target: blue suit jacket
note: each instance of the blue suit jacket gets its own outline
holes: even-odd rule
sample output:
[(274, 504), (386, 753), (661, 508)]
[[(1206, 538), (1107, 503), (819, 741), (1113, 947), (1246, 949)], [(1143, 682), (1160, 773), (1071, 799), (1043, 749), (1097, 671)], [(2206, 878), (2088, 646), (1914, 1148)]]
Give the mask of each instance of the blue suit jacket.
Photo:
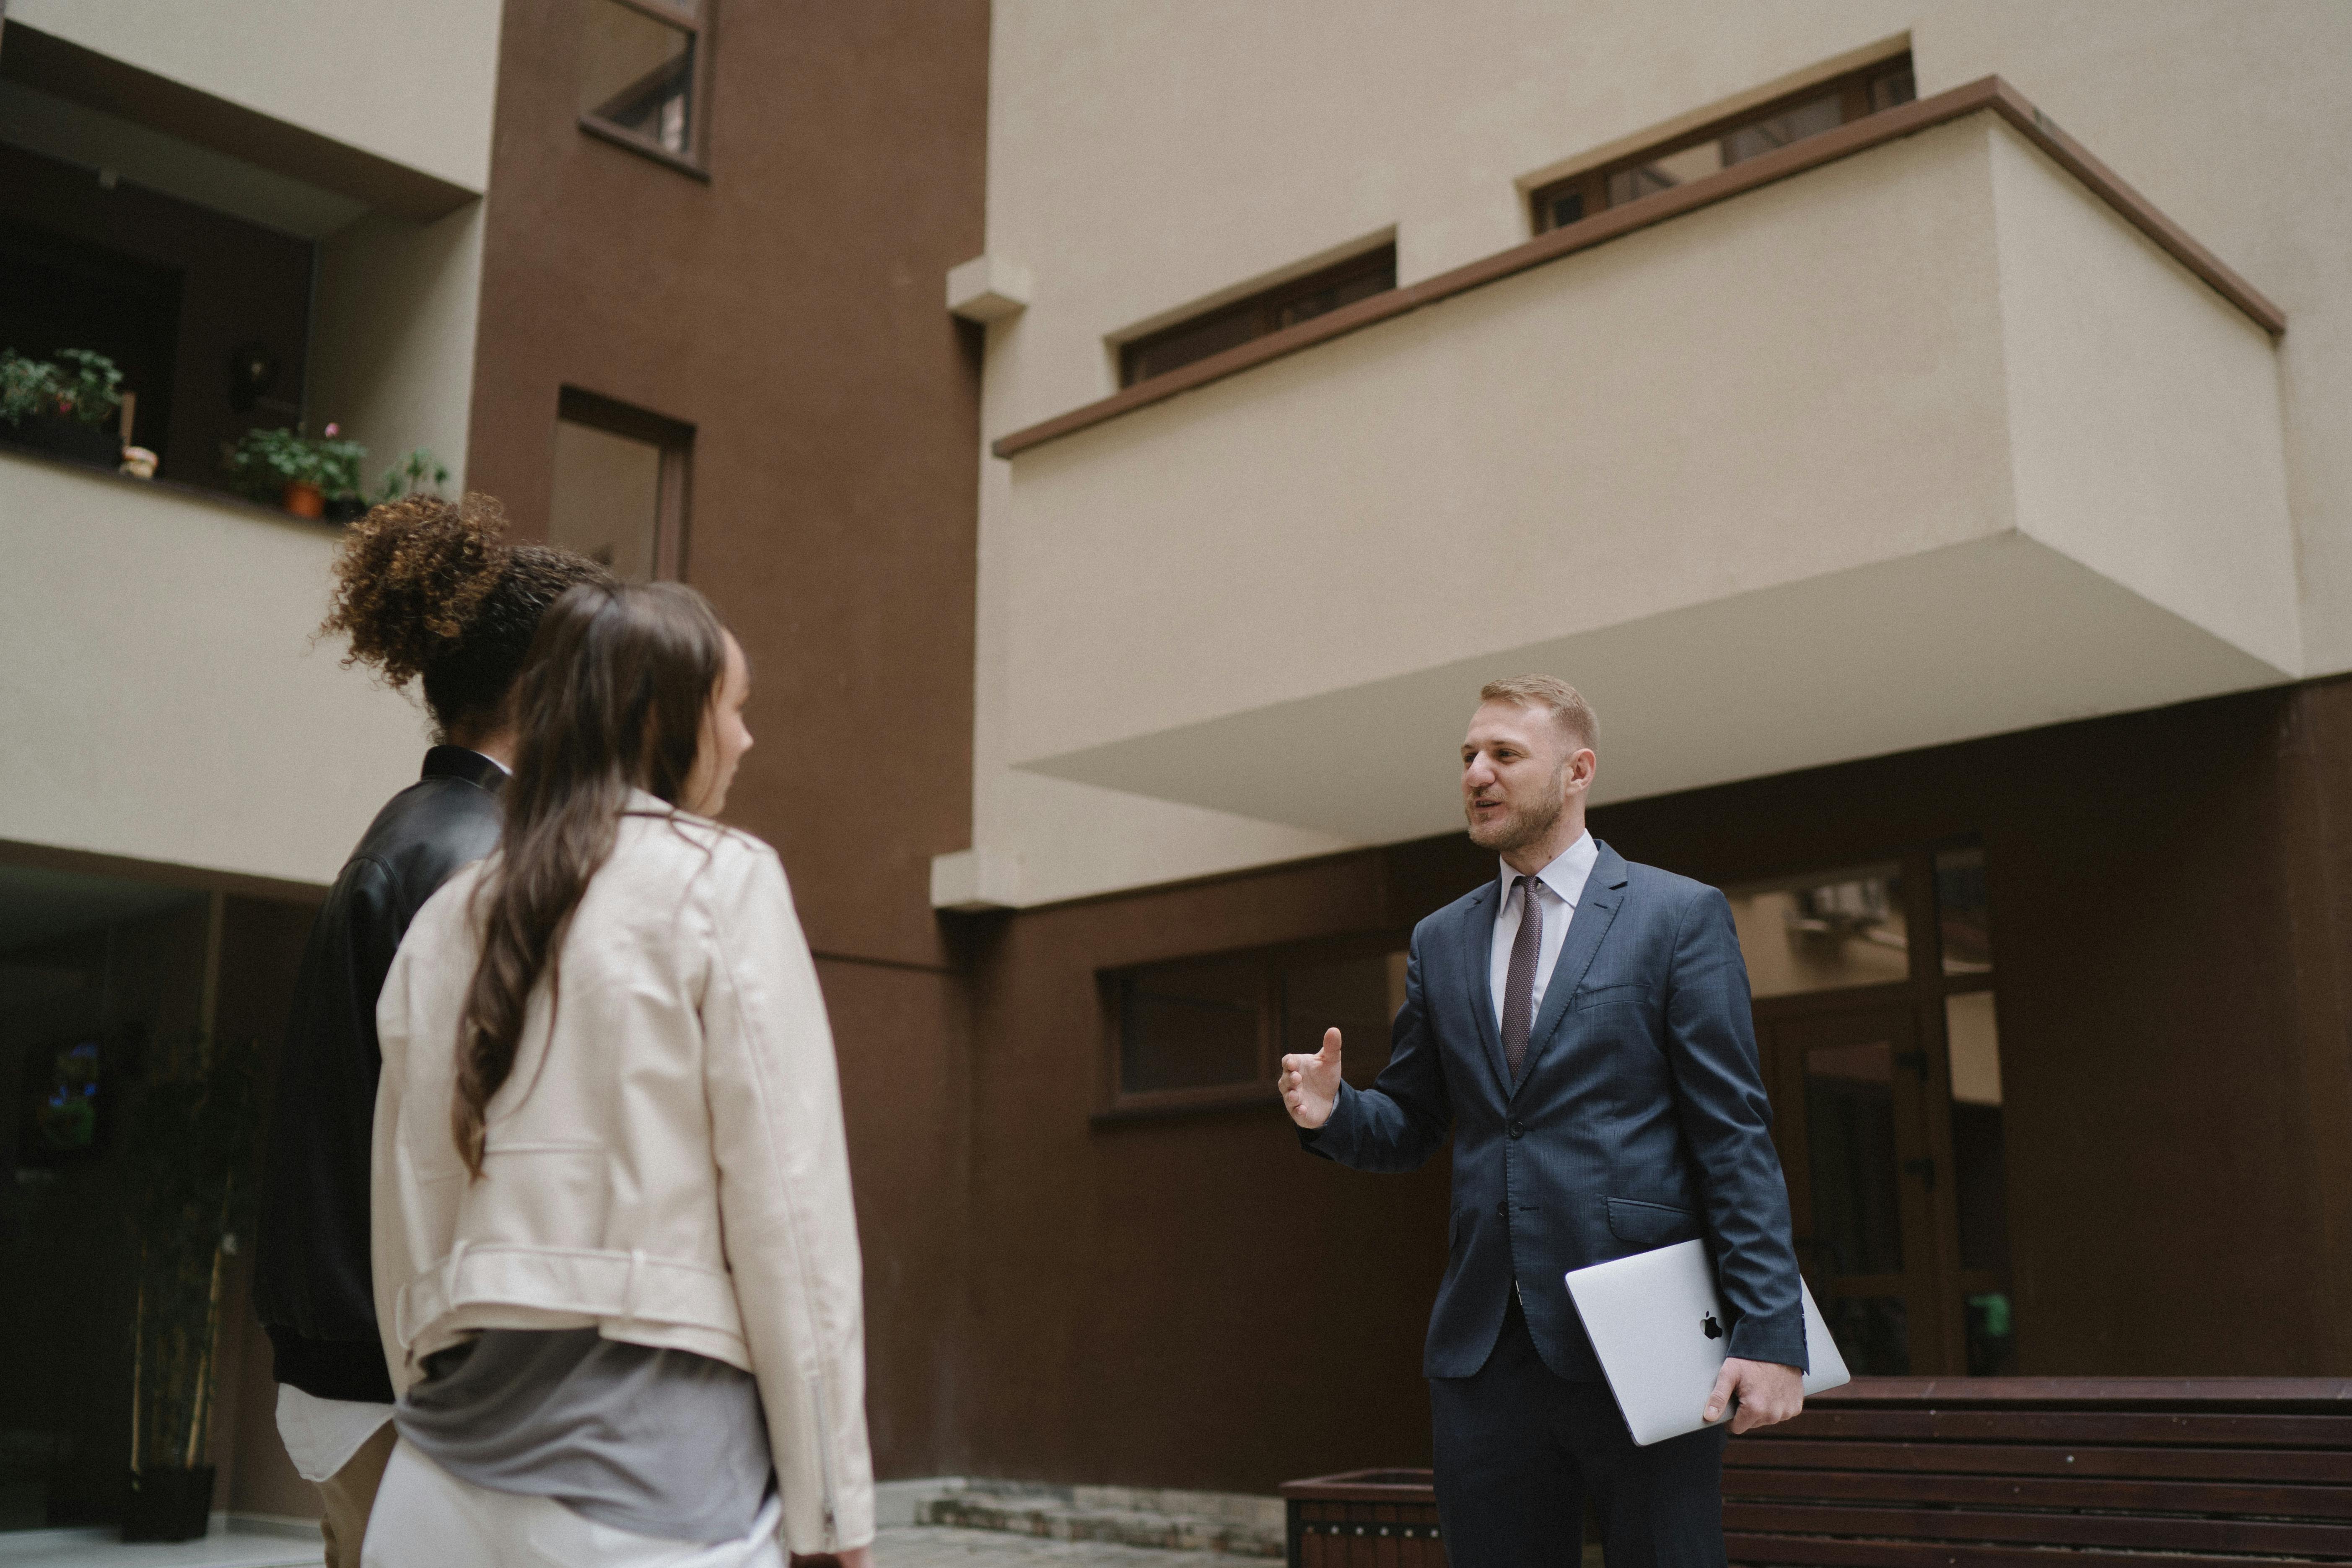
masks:
[(1302, 1140), (1311, 1152), (1360, 1170), (1415, 1169), (1454, 1131), (1448, 1264), (1428, 1328), (1423, 1371), (1433, 1378), (1476, 1374), (1495, 1344), (1515, 1278), (1533, 1338), (1547, 1365), (1565, 1378), (1601, 1375), (1562, 1278), (1568, 1270), (1700, 1237), (1707, 1239), (1729, 1314), (1731, 1355), (1804, 1367), (1805, 1339), (1790, 1213), (1753, 1033), (1748, 982), (1727, 900), (1714, 888), (1625, 859), (1602, 844), (1545, 991), (1517, 1086), (1507, 1074), (1491, 994), (1490, 946), (1500, 898), (1495, 880), (1421, 921), (1412, 937), (1405, 1003), (1393, 1023), (1391, 1058), (1369, 1091), (1343, 1087), (1331, 1119)]

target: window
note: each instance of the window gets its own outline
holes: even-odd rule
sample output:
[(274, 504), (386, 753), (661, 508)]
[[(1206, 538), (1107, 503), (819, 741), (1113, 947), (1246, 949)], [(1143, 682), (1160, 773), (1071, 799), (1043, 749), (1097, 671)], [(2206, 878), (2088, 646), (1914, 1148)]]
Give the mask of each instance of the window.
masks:
[(578, 102), (582, 127), (607, 139), (699, 173), (701, 100), (708, 47), (707, 0), (587, 0)]
[(685, 513), (692, 427), (569, 387), (562, 392), (555, 434), (550, 542), (597, 560), (630, 583), (678, 578), (684, 574)]
[(1204, 313), (1122, 345), (1121, 384), (1131, 385), (1396, 287), (1396, 251), (1391, 244)]
[(1541, 187), (1532, 194), (1533, 223), (1538, 234), (1564, 226), (1616, 205), (1680, 185), (1885, 109), (1910, 101), (1916, 95), (1908, 55), (1829, 81), (1759, 109), (1750, 110), (1615, 163), (1585, 171)]
[(1112, 1105), (1119, 1111), (1267, 1100), (1282, 1054), (1319, 1050), (1324, 1029), (1339, 1026), (1345, 1042), (1343, 1074), (1350, 1083), (1368, 1085), (1386, 1062), (1394, 1015), (1403, 1003), (1406, 953), (1385, 938), (1228, 954), (1137, 968), (1107, 977), (1117, 1008)]
[(1727, 889), (1753, 996), (1762, 998), (1908, 980), (1910, 964), (1901, 866), (1887, 864), (1821, 873), (1782, 883), (1760, 883)]

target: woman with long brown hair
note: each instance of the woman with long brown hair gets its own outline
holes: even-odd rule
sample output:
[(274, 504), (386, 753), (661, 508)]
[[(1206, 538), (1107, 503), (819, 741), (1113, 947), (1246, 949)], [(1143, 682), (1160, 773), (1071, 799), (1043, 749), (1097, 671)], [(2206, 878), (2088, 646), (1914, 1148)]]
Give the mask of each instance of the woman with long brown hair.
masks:
[(516, 689), (518, 746), (499, 852), (453, 879), (415, 918), (378, 1007), (384, 1061), (374, 1125), (373, 1279), (400, 1434), (364, 1547), (370, 1568), (530, 1561), (578, 1564), (782, 1565), (783, 1551), (864, 1564), (873, 1530), (873, 1491), (864, 1416), (860, 1272), (834, 1051), (814, 968), (774, 851), (714, 821), (750, 737), (741, 718), (750, 679), (740, 647), (692, 589), (661, 584), (575, 588), (548, 611)]

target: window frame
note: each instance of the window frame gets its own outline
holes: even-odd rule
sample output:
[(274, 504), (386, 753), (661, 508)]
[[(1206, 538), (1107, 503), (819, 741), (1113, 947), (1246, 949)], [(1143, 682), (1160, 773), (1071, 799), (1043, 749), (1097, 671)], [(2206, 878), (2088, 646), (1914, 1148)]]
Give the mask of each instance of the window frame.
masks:
[[(575, 386), (560, 387), (556, 418), (657, 447), (660, 453), (652, 581), (685, 581), (688, 559), (693, 426)], [(553, 494), (551, 481), (548, 536), (553, 534)], [(550, 473), (552, 477), (554, 429), (550, 426)]]
[[(1397, 288), (1396, 244), (1392, 238), (1331, 264), (1117, 343), (1120, 389), (1137, 386), (1302, 322), (1281, 322), (1282, 311), (1313, 294), (1384, 271), (1387, 284), (1365, 298), (1374, 298)], [(1138, 373), (1139, 361), (1151, 350), (1177, 338), (1219, 323), (1255, 317), (1256, 330), (1236, 343), (1146, 376)]]
[[(1409, 949), (1409, 930), (1351, 932), (1259, 946), (1161, 956), (1098, 970), (1096, 976), (1101, 1020), (1097, 1104), (1089, 1121), (1097, 1125), (1201, 1112), (1281, 1107), (1275, 1082), (1281, 1058), (1284, 981), (1287, 972), (1309, 963), (1396, 953)], [(1172, 964), (1254, 960), (1257, 969), (1259, 1070), (1254, 1079), (1171, 1089), (1127, 1091), (1122, 1081), (1126, 986), (1135, 976)]]
[[(1612, 209), (1606, 195), (1612, 177), (1720, 139), (1834, 92), (1841, 97), (1841, 127), (1881, 111), (1871, 107), (1871, 89), (1876, 82), (1899, 73), (1914, 77), (1913, 101), (1916, 95), (1912, 56), (1907, 49), (1709, 121), (1695, 129), (1528, 190), (1527, 198), (1532, 233), (1538, 236), (1592, 218)], [(1581, 195), (1583, 208), (1577, 218), (1556, 224), (1549, 219), (1554, 200), (1570, 193)], [(1661, 193), (1654, 191), (1614, 205), (1622, 206)]]
[(707, 157), (716, 0), (596, 0), (619, 6), (688, 33), (690, 51), (688, 153), (676, 153), (656, 140), (587, 110), (577, 111), (577, 124), (583, 132), (706, 183), (710, 179)]

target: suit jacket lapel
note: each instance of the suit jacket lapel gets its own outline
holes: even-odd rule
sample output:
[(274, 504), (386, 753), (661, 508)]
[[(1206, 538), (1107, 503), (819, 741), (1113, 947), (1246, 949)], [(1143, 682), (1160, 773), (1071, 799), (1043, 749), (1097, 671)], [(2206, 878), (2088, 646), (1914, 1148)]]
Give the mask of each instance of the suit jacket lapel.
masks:
[(1621, 905), (1627, 879), (1625, 861), (1605, 844), (1597, 843), (1598, 856), (1572, 916), (1566, 937), (1545, 989), (1544, 1000), (1531, 1031), (1528, 1054), (1518, 1082), (1528, 1081), (1566, 1012), (1570, 999), (1591, 965)]
[(1491, 879), (1470, 904), (1457, 926), (1457, 975), (1476, 1026), (1484, 1055), (1506, 1099), (1510, 1093), (1510, 1080), (1495, 1014), (1491, 972), (1493, 929), (1500, 909), (1496, 882)]

